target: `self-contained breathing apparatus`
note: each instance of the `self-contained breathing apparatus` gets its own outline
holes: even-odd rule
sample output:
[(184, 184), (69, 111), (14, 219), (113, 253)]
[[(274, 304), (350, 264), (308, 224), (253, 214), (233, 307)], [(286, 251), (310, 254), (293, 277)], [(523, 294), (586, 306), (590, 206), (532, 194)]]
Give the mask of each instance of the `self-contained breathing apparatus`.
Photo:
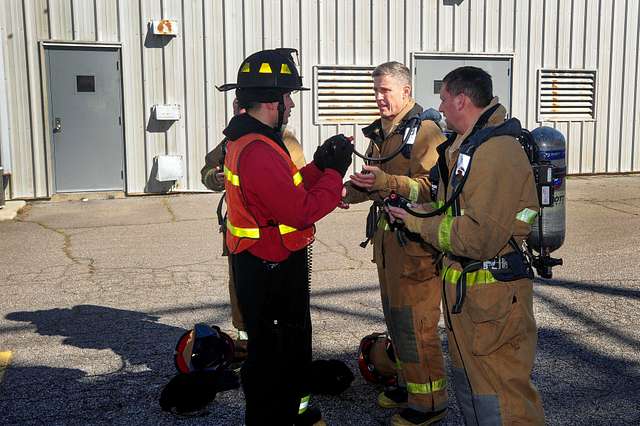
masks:
[[(449, 255), (462, 265), (463, 269), (459, 276), (456, 287), (456, 302), (452, 308), (452, 314), (461, 313), (467, 287), (466, 278), (467, 274), (482, 269), (487, 270), (498, 281), (512, 281), (526, 277), (533, 278), (533, 268), (541, 278), (552, 278), (552, 267), (562, 265), (562, 259), (551, 258), (550, 253), (560, 247), (564, 239), (565, 228), (564, 217), (564, 181), (566, 170), (564, 163), (564, 137), (556, 129), (542, 128), (530, 132), (521, 128), (518, 119), (512, 118), (497, 126), (483, 128), (489, 118), (496, 110), (497, 106), (486, 111), (479, 119), (471, 134), (461, 145), (456, 169), (449, 182), (442, 182), (446, 194), (449, 183), (453, 194), (441, 207), (429, 212), (418, 212), (412, 209), (410, 204), (397, 201), (390, 198), (386, 202), (400, 207), (415, 216), (423, 218), (446, 214), (448, 210), (454, 216), (461, 216), (459, 198), (470, 171), (474, 153), (481, 144), (492, 137), (508, 135), (515, 137), (522, 146), (533, 169), (538, 195), (540, 208), (537, 225), (532, 227), (532, 232), (521, 248), (511, 236), (509, 243), (514, 252), (483, 261), (475, 260)], [(450, 176), (444, 155), (446, 150), (453, 142), (458, 135), (453, 134), (437, 148), (439, 155), (438, 163), (429, 174), (435, 201), (440, 176)]]
[[(363, 154), (354, 149), (354, 154), (364, 160), (367, 164), (376, 163), (383, 163), (392, 159), (401, 153), (406, 159), (410, 158), (414, 142), (423, 120), (430, 120), (439, 125), (442, 118), (441, 114), (432, 108), (423, 111), (420, 105), (416, 104), (412, 108), (390, 136), (397, 134), (403, 135), (401, 144), (392, 152), (384, 156), (376, 157), (367, 154)], [(383, 203), (374, 202), (370, 208), (366, 223), (365, 236), (365, 240), (360, 243), (360, 247), (365, 248), (376, 232), (377, 226), (382, 210)], [(369, 139), (380, 149), (385, 139), (382, 129), (381, 119), (378, 119), (368, 126), (362, 129), (364, 136)], [(399, 233), (400, 243), (404, 246), (403, 239), (405, 234)]]

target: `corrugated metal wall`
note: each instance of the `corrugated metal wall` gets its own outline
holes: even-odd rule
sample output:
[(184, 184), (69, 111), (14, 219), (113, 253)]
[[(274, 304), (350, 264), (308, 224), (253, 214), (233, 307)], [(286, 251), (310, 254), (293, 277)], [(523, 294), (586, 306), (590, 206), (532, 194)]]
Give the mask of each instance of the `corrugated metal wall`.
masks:
[[(530, 127), (537, 126), (537, 70), (541, 68), (597, 69), (597, 109), (595, 121), (542, 123), (559, 128), (568, 138), (568, 164), (570, 173), (598, 173), (640, 171), (640, 150), (635, 140), (640, 134), (640, 95), (639, 26), (640, 0), (627, 0), (1, 0), (0, 5), (0, 31), (3, 47), (8, 108), (8, 123), (0, 123), (9, 128), (13, 171), (13, 198), (49, 197), (51, 175), (45, 133), (39, 45), (40, 40), (116, 42), (122, 45), (127, 192), (144, 193), (155, 154), (183, 154), (187, 176), (178, 183), (177, 190), (203, 190), (198, 177), (204, 154), (216, 144), (231, 111), (231, 96), (218, 93), (213, 85), (233, 81), (242, 57), (262, 48), (289, 46), (299, 48), (304, 82), (311, 87), (312, 67), (317, 64), (375, 65), (391, 59), (409, 63), (411, 52), (513, 53), (513, 113)], [(302, 141), (309, 159), (318, 143), (335, 132), (358, 135), (358, 147), (364, 146), (359, 126), (313, 126), (313, 92), (295, 95), (297, 107), (291, 124)], [(183, 106), (183, 118), (165, 132), (157, 133), (146, 131), (151, 106), (157, 103), (177, 103)], [(181, 33), (163, 47), (154, 46), (147, 36), (147, 22), (163, 18), (176, 19)]]

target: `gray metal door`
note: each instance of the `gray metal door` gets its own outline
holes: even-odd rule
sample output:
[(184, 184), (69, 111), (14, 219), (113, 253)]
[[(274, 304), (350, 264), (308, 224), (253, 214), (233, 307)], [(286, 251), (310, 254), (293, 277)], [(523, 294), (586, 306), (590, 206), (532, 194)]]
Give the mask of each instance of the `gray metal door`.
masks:
[(55, 182), (55, 192), (124, 190), (124, 152), (122, 127), (121, 78), (119, 62), (119, 50), (115, 48), (79, 48), (54, 46), (46, 48), (46, 63), (48, 72), (49, 106), (49, 116), (52, 132), (52, 147)]
[(439, 93), (442, 80), (447, 73), (460, 66), (474, 66), (484, 69), (492, 76), (494, 96), (498, 96), (500, 101), (510, 115), (511, 107), (511, 94), (512, 62), (511, 58), (464, 57), (452, 57), (416, 56), (415, 61), (414, 96), (416, 101), (425, 108), (433, 107), (437, 109), (440, 104)]

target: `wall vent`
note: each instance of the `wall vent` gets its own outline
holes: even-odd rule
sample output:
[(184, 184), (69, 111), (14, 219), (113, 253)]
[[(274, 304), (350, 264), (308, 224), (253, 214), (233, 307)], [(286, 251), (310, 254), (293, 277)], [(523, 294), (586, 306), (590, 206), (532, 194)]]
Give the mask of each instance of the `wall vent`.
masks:
[(596, 107), (596, 70), (574, 70), (540, 69), (538, 73), (538, 121), (578, 120), (594, 120)]
[(327, 66), (319, 65), (314, 67), (314, 84), (315, 90), (314, 113), (314, 124), (368, 124), (380, 117), (373, 90), (373, 80), (371, 75), (375, 67), (371, 66), (341, 66), (337, 65)]

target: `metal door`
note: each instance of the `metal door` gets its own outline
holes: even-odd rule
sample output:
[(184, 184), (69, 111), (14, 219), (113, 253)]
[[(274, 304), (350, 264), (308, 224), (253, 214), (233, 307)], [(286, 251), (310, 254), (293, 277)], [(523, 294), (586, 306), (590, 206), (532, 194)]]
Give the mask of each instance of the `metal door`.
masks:
[(46, 48), (46, 64), (48, 72), (49, 107), (49, 117), (52, 133), (51, 138), (55, 188), (55, 192), (74, 192), (116, 190), (124, 190), (124, 174), (123, 165), (124, 151), (122, 125), (121, 76), (119, 63), (120, 54), (117, 48), (83, 48), (51, 46)]
[(503, 58), (485, 57), (448, 57), (426, 56), (415, 56), (414, 96), (417, 102), (425, 108), (433, 107), (437, 109), (440, 104), (439, 92), (444, 76), (449, 72), (461, 66), (474, 66), (484, 69), (492, 76), (494, 96), (498, 96), (500, 101), (510, 115), (511, 107), (511, 74), (512, 60), (508, 57)]

